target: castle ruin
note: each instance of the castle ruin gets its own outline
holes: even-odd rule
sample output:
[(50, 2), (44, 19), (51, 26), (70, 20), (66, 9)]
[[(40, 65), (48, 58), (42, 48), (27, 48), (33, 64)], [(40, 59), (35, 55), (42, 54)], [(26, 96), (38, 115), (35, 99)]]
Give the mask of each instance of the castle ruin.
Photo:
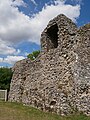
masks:
[(78, 28), (77, 27), (71, 20), (64, 15), (60, 14), (52, 20), (49, 23), (42, 33), (41, 36), (41, 52), (39, 56), (33, 61), (29, 59), (22, 60), (16, 63), (13, 68), (13, 76), (11, 81), (9, 97), (9, 101), (17, 102), (21, 102), (27, 105), (29, 105), (35, 107), (44, 111), (54, 112), (61, 115), (68, 115), (73, 113), (77, 111), (82, 112), (87, 115), (90, 115), (90, 24), (86, 24), (85, 26)]

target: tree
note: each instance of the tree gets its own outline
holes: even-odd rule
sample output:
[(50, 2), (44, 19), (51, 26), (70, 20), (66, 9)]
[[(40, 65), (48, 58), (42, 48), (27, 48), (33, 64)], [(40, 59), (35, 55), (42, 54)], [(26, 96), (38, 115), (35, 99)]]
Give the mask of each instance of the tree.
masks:
[(11, 80), (12, 76), (12, 72), (11, 68), (7, 68), (3, 67), (4, 68), (0, 68), (0, 89), (7, 89), (9, 92)]
[(29, 54), (26, 56), (32, 60), (35, 60), (40, 53), (40, 50), (36, 51), (35, 51), (30, 54)]

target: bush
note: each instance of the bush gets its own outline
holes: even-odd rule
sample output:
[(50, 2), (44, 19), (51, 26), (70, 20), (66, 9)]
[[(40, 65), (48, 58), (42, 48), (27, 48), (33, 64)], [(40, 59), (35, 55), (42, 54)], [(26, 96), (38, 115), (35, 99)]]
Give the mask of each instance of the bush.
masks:
[(35, 60), (40, 53), (40, 50), (36, 51), (35, 51), (30, 54), (27, 55), (28, 58), (30, 58), (30, 60)]

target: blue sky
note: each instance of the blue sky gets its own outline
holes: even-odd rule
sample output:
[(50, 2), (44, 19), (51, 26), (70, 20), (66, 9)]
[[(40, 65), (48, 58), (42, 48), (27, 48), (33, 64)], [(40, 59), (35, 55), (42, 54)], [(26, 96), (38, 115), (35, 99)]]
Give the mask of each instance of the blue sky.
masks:
[(76, 23), (78, 27), (82, 26), (90, 22), (90, 0), (1, 0), (0, 3), (0, 45), (0, 67), (3, 66), (7, 67), (6, 66), (10, 67), (13, 66), (16, 61), (21, 60), (26, 58), (27, 54), (31, 53), (32, 51), (39, 50), (40, 48), (40, 35), (41, 33), (48, 23), (50, 19), (52, 19), (59, 14), (63, 13), (64, 14), (68, 17), (72, 19), (72, 21)]

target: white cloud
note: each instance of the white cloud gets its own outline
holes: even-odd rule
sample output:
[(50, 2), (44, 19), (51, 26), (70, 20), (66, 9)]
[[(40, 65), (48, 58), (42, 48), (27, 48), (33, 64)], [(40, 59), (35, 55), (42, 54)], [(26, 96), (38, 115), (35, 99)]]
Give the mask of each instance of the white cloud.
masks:
[(16, 3), (14, 2), (13, 4), (12, 0), (2, 0), (4, 1), (0, 1), (0, 38), (2, 41), (6, 41), (14, 43), (17, 43), (23, 40), (28, 40), (35, 43), (39, 44), (40, 35), (42, 31), (46, 26), (49, 20), (53, 18), (59, 14), (62, 13), (69, 17), (70, 18), (74, 21), (79, 17), (80, 13), (80, 6), (78, 5), (74, 6), (70, 5), (67, 5), (63, 2), (58, 1), (53, 5), (45, 5), (39, 13), (32, 15), (35, 16), (30, 18), (29, 16), (28, 16), (19, 11), (17, 7), (14, 5), (17, 3), (18, 5), (22, 5), (22, 0), (16, 0)]
[(0, 68), (3, 68), (3, 66), (0, 66)]
[(38, 4), (34, 1), (36, 0), (31, 0), (29, 1), (34, 2), (32, 3), (36, 5)]
[[(32, 30), (33, 36), (30, 37), (34, 40), (38, 39), (37, 40), (40, 38), (40, 34), (44, 28), (45, 28), (48, 23), (48, 21), (52, 19), (57, 16), (57, 15), (62, 13), (66, 15), (66, 16), (70, 18), (75, 22), (77, 21), (75, 20), (79, 17), (80, 13), (80, 6), (78, 5), (74, 6), (70, 5), (65, 5), (64, 2), (58, 2), (60, 1), (56, 2), (55, 1), (55, 5), (50, 5), (52, 6), (47, 5), (44, 7), (43, 7), (42, 11), (38, 12), (40, 13), (35, 14), (33, 19), (31, 19), (30, 26)], [(36, 29), (33, 29), (34, 28)]]
[(26, 4), (23, 0), (14, 0), (12, 3), (13, 6), (24, 6), (25, 8)]
[(18, 48), (17, 50), (14, 48), (10, 46), (5, 42), (1, 40), (0, 41), (0, 55), (8, 55), (12, 54), (16, 55), (20, 53), (20, 50)]
[(3, 62), (3, 58), (0, 58), (0, 62)]
[(5, 58), (0, 58), (0, 62), (3, 63), (13, 64), (18, 61), (26, 58), (22, 56), (8, 56)]
[[(45, 28), (49, 21), (50, 20), (57, 16), (57, 15), (62, 13), (66, 15), (66, 16), (70, 18), (75, 22), (77, 21), (75, 20), (79, 17), (80, 13), (80, 5), (76, 5), (74, 6), (66, 4), (64, 3), (66, 2), (61, 2), (61, 0), (54, 0), (54, 4), (48, 5), (47, 4), (43, 7), (41, 11), (36, 14), (33, 15), (33, 17), (30, 17), (19, 11), (18, 6), (22, 6), (26, 7), (27, 6), (25, 2), (22, 0), (0, 0), (0, 55), (9, 55), (5, 58), (0, 58), (0, 63), (6, 63), (13, 64), (17, 61), (24, 59), (26, 57), (20, 56), (16, 56), (21, 52), (18, 48), (17, 51), (13, 46), (13, 44), (18, 44), (16, 43), (20, 42), (24, 40), (26, 40), (37, 43), (38, 45), (40, 42), (40, 35), (44, 28)], [(35, 4), (36, 6), (36, 2), (34, 0), (30, 0)], [(27, 53), (26, 54), (27, 56)]]
[[(84, 0), (69, 0), (70, 1), (78, 3), (80, 3)], [(55, 1), (59, 1), (63, 2), (68, 1), (68, 0), (53, 0)]]

